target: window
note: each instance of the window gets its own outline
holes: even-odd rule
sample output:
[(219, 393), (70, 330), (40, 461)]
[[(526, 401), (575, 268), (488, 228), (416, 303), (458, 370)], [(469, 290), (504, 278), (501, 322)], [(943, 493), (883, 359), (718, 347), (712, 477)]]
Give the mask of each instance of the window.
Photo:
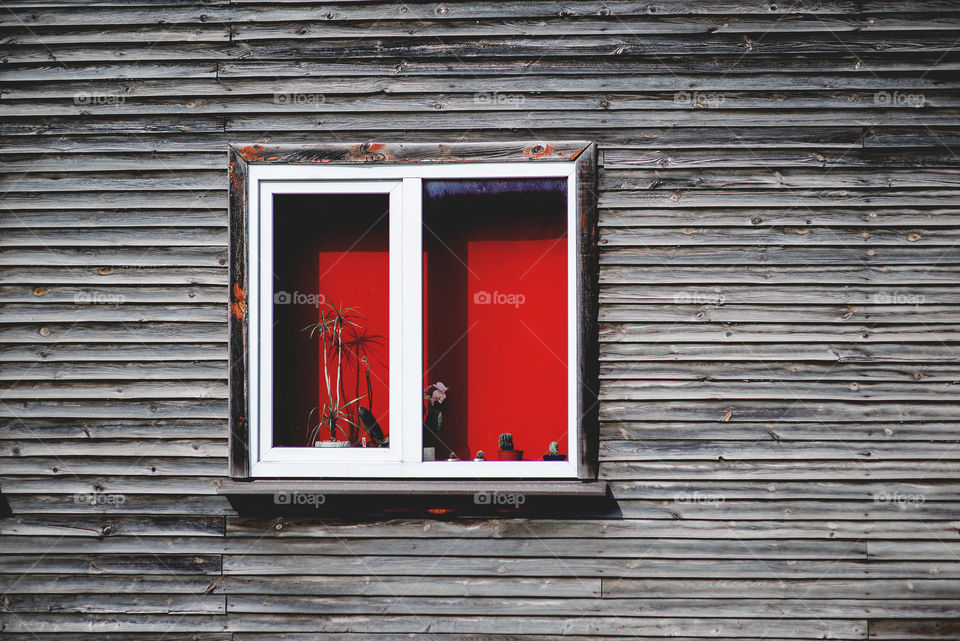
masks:
[[(231, 150), (231, 468), (234, 476), (252, 478), (588, 478), (594, 474), (596, 442), (596, 273), (592, 146), (585, 143), (540, 144), (511, 147), (486, 144), (329, 146), (310, 150), (247, 147)], [(497, 158), (496, 162), (461, 160), (473, 156)]]

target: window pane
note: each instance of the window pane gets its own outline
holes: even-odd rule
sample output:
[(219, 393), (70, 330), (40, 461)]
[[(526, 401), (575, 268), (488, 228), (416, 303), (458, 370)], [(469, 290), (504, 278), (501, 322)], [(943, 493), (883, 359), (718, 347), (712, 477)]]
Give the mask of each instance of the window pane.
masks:
[(274, 254), (273, 405), (274, 445), (279, 447), (332, 446), (333, 441), (348, 447), (371, 447), (389, 441), (388, 353), (389, 327), (389, 256), (388, 197), (384, 194), (290, 194), (274, 196)]
[[(542, 460), (552, 441), (559, 445), (559, 458), (567, 455), (568, 410), (566, 179), (509, 179), (463, 180), (423, 180), (424, 316), (424, 385), (431, 399), (425, 399), (424, 447), (434, 447), (437, 460), (445, 459), (452, 453), (461, 460), (472, 460), (481, 449), (488, 460), (521, 456), (523, 460)], [(503, 433), (512, 433), (515, 454), (500, 454), (498, 436)], [(431, 387), (439, 381), (444, 387)]]

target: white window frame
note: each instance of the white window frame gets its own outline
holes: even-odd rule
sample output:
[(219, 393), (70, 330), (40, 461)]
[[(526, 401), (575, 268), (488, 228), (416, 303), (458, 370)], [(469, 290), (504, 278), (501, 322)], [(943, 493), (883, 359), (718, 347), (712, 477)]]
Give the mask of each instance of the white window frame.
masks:
[[(264, 478), (576, 478), (581, 463), (580, 428), (578, 417), (577, 270), (577, 179), (575, 162), (528, 163), (524, 162), (482, 163), (425, 166), (404, 165), (317, 166), (296, 164), (251, 165), (248, 180), (249, 241), (246, 260), (249, 267), (250, 412), (249, 451), (250, 477)], [(422, 461), (422, 215), (421, 196), (423, 179), (546, 178), (567, 178), (567, 382), (567, 461)], [(389, 352), (390, 448), (368, 448), (274, 447), (272, 430), (273, 338), (272, 207), (274, 194), (383, 193), (389, 196), (390, 303)]]

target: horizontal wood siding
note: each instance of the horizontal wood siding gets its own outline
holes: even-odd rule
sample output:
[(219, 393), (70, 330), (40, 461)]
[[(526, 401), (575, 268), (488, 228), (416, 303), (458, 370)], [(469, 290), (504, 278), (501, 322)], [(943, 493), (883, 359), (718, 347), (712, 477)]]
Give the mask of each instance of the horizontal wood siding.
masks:
[[(11, 513), (0, 521), (0, 631), (10, 640), (387, 641), (477, 639), (950, 639), (960, 634), (960, 190), (960, 5), (953, 0), (907, 3), (890, 0), (509, 2), (265, 2), (251, 0), (5, 0), (0, 20), (0, 489)], [(228, 304), (239, 299), (228, 287), (228, 237), (228, 144), (543, 140), (593, 140), (598, 146), (600, 478), (609, 481), (613, 501), (577, 513), (524, 514), (241, 516), (215, 488), (228, 473)]]

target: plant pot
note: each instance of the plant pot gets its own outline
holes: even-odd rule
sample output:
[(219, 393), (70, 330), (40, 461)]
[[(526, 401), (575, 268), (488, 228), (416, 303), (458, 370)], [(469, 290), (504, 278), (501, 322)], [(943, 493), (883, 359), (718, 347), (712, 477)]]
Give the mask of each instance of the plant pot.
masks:
[(544, 461), (563, 461), (567, 459), (566, 455), (560, 454), (552, 455), (554, 454), (544, 454), (542, 457)]
[(352, 445), (350, 441), (341, 441), (318, 441), (315, 443), (315, 447), (326, 448), (338, 448), (351, 447)]
[(435, 447), (424, 447), (423, 452), (422, 461), (436, 461), (436, 456)]
[(523, 459), (523, 450), (498, 450), (498, 460), (518, 461)]

